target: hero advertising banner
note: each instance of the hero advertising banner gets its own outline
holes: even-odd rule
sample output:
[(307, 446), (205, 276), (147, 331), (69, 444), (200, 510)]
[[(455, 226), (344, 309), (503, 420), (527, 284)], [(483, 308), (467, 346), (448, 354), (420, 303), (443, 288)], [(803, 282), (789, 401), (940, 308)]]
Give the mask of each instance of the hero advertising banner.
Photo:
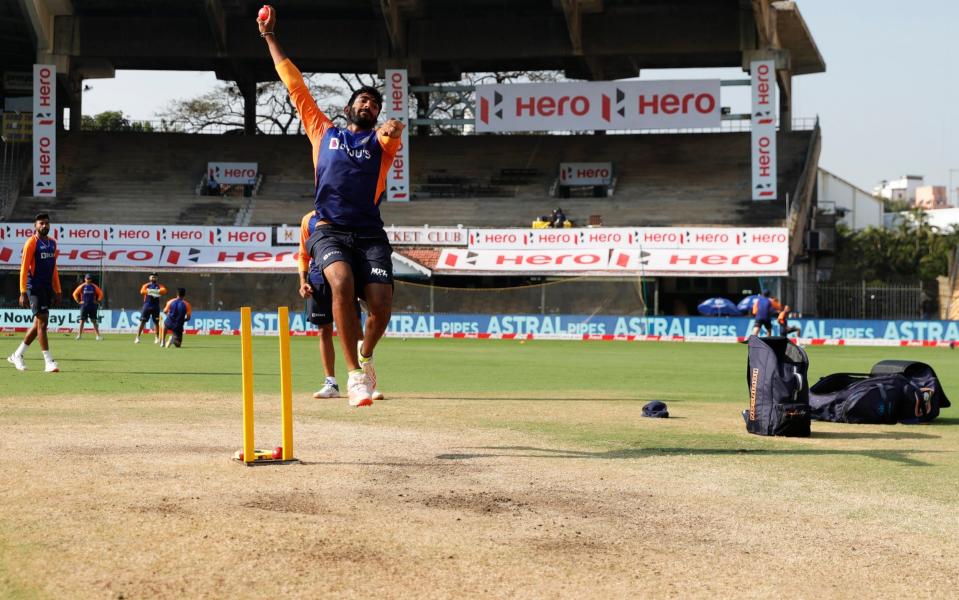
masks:
[(682, 80), (545, 83), (476, 85), (476, 111), (475, 126), (477, 132), (615, 130), (718, 128), (721, 124), (720, 80)]
[(410, 201), (409, 136), (408, 83), (407, 69), (387, 69), (385, 73), (386, 83), (386, 91), (383, 112), (386, 119), (397, 119), (406, 126), (401, 135), (399, 147), (387, 175), (387, 201), (399, 201), (406, 202)]
[(752, 84), (751, 138), (752, 190), (752, 201), (768, 201), (777, 199), (777, 164), (776, 141), (776, 85), (775, 62), (771, 60), (751, 62)]
[(56, 73), (56, 65), (42, 64), (35, 64), (33, 70), (33, 196), (38, 197), (56, 197)]

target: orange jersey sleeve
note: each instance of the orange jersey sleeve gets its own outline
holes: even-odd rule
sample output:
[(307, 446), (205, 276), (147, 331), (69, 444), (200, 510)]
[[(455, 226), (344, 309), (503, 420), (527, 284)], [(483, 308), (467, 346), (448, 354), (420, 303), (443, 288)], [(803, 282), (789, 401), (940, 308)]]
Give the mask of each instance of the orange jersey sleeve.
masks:
[(141, 286), (140, 291), (140, 293), (143, 297), (144, 301), (145, 300), (148, 294), (148, 292), (147, 283), (145, 283)]
[(101, 288), (95, 284), (93, 284), (96, 293), (96, 297), (98, 302), (103, 300), (104, 295), (103, 292)]
[(159, 292), (161, 296), (164, 295), (166, 295), (168, 291), (166, 287), (164, 285), (160, 284), (159, 287)]
[(81, 284), (73, 291), (72, 296), (75, 301), (79, 303), (82, 290), (85, 284)]
[(164, 314), (168, 314), (171, 304), (176, 300), (174, 299), (169, 299), (162, 311)]
[(58, 267), (54, 266), (52, 277), (52, 287), (55, 294), (61, 294), (62, 292), (59, 276)]
[(309, 222), (315, 213), (312, 211), (304, 215), (301, 221), (301, 226), (299, 250), (297, 259), (300, 273), (308, 273), (310, 258), (307, 250), (306, 245), (311, 233), (309, 230)]
[(299, 70), (290, 60), (286, 59), (275, 66), (281, 79), (288, 90), (291, 99), (296, 109), (305, 131), (313, 147), (313, 154), (314, 170), (316, 167), (320, 140), (332, 124), (329, 118), (320, 110), (312, 96)]
[(28, 276), (33, 271), (34, 267), (36, 240), (35, 236), (31, 236), (25, 243), (22, 251), (20, 275), (19, 285), (21, 294), (26, 293), (27, 289)]
[(184, 299), (183, 301), (186, 307), (186, 311), (185, 320), (189, 320), (191, 318), (192, 312), (192, 307), (190, 303)]

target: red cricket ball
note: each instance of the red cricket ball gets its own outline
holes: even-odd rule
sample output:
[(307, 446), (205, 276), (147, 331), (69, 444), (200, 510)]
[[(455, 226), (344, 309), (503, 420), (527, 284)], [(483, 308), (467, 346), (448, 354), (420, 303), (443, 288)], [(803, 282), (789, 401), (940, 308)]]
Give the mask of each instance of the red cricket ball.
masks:
[(258, 20), (262, 22), (268, 21), (270, 17), (270, 7), (264, 6), (258, 11)]
[(283, 448), (280, 446), (278, 446), (274, 448), (272, 457), (278, 460), (283, 458)]

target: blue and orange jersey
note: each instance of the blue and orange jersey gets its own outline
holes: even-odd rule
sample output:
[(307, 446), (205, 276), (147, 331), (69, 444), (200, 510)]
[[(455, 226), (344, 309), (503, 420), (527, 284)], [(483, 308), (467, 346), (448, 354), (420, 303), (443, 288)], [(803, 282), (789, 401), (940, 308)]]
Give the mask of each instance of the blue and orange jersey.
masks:
[(321, 221), (357, 229), (381, 229), (383, 225), (379, 210), (379, 203), (386, 189), (386, 176), (401, 142), (400, 138), (392, 138), (376, 129), (354, 133), (345, 128), (339, 128), (318, 108), (299, 70), (287, 59), (276, 65), (276, 70), (287, 88), (312, 145), (312, 155), (315, 172), (315, 210)]
[(299, 272), (304, 273), (308, 273), (308, 280), (311, 285), (316, 286), (322, 285), (324, 281), (322, 273), (312, 259), (307, 249), (306, 245), (308, 240), (314, 231), (319, 219), (315, 211), (310, 211), (301, 219), (301, 229), (299, 251), (298, 256)]
[(144, 307), (159, 309), (160, 302), (160, 298), (167, 293), (167, 288), (160, 283), (147, 282), (141, 286), (140, 293), (144, 299)]
[(82, 283), (73, 291), (72, 296), (77, 303), (81, 303), (83, 307), (95, 307), (103, 298), (103, 292), (95, 283)]
[(179, 329), (183, 327), (186, 321), (190, 319), (192, 312), (192, 307), (185, 299), (177, 297), (168, 301), (163, 311), (167, 315), (164, 325), (169, 329)]
[(48, 237), (44, 239), (35, 234), (26, 240), (22, 252), (19, 287), (21, 293), (26, 293), (30, 290), (43, 288), (52, 289), (57, 294), (61, 293), (61, 289), (56, 261), (57, 246), (55, 240)]

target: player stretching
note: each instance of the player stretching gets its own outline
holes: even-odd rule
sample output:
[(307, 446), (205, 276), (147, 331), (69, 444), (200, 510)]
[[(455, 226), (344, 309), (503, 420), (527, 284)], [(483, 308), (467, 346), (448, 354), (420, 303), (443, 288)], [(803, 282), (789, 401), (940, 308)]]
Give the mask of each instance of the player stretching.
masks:
[[(335, 377), (335, 353), (333, 341), (333, 333), (332, 298), (331, 291), (314, 261), (310, 258), (306, 249), (307, 242), (313, 233), (318, 219), (314, 210), (304, 215), (301, 224), (300, 246), (298, 255), (300, 282), (299, 294), (307, 300), (308, 321), (319, 328), (320, 354), (324, 370), (325, 378), (322, 388), (312, 395), (317, 399), (339, 397), (339, 387)], [(374, 388), (371, 393), (371, 400), (376, 401), (384, 399), (384, 395)], [(356, 302), (356, 317), (359, 318), (359, 306)]]
[(139, 327), (134, 342), (140, 344), (140, 337), (148, 320), (152, 320), (155, 336), (155, 344), (159, 344), (161, 340), (159, 328), (160, 318), (160, 298), (167, 293), (167, 288), (158, 282), (158, 277), (156, 273), (150, 273), (148, 282), (141, 287), (140, 293), (144, 299), (144, 303), (141, 309)]
[(35, 216), (35, 234), (26, 241), (22, 251), (19, 288), (20, 292), (19, 303), (22, 308), (29, 306), (34, 318), (31, 328), (27, 332), (18, 348), (7, 360), (15, 366), (17, 370), (26, 371), (26, 366), (22, 356), (34, 339), (38, 339), (45, 363), (45, 372), (59, 372), (58, 366), (50, 353), (47, 333), (49, 310), (52, 303), (60, 303), (61, 291), (58, 270), (56, 264), (56, 241), (48, 237), (50, 226), (49, 217), (45, 212)]
[(89, 273), (84, 276), (84, 282), (75, 289), (72, 296), (76, 303), (81, 305), (79, 321), (79, 331), (76, 337), (77, 341), (81, 339), (86, 321), (90, 320), (96, 336), (96, 341), (101, 341), (101, 338), (98, 326), (98, 304), (103, 298), (103, 292), (96, 284), (92, 282), (92, 277)]
[[(349, 373), (348, 388), (350, 406), (367, 406), (372, 404), (371, 391), (377, 387), (372, 358), (375, 346), (385, 332), (390, 319), (393, 290), (391, 249), (379, 212), (379, 202), (385, 189), (387, 171), (399, 146), (403, 124), (393, 118), (379, 128), (375, 128), (382, 104), (382, 95), (377, 89), (365, 86), (353, 92), (345, 109), (348, 124), (346, 128), (337, 128), (318, 108), (299, 72), (277, 42), (275, 34), (276, 11), (267, 5), (268, 19), (257, 22), (280, 77), (286, 86), (311, 143), (315, 172), (315, 209), (318, 219), (314, 233), (308, 241), (307, 248), (331, 289), (333, 314)], [(359, 325), (355, 312), (356, 290), (361, 290), (369, 308), (365, 334), (359, 344)]]
[[(186, 292), (185, 288), (178, 288), (176, 298), (170, 300), (165, 307), (163, 311), (166, 316), (164, 321), (161, 342), (161, 347), (167, 348), (172, 344), (179, 348), (182, 344), (184, 325), (191, 318), (192, 308), (185, 298)], [(167, 341), (167, 333), (170, 333), (170, 339)]]

